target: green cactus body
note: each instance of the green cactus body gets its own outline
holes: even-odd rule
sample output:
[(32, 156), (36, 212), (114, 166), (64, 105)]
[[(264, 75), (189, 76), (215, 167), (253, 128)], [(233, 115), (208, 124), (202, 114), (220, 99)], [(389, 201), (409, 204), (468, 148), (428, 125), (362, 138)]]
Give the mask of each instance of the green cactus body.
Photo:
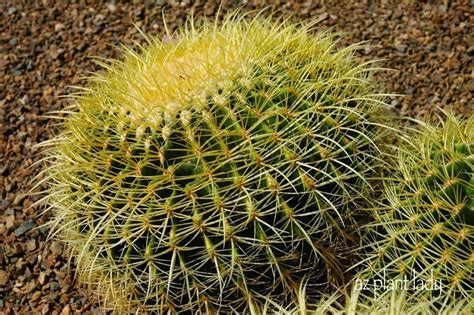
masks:
[(205, 26), (198, 31), (191, 28), (183, 32), (176, 43), (166, 45), (154, 39), (139, 53), (129, 52), (124, 62), (109, 67), (106, 74), (97, 77), (89, 91), (78, 96), (74, 110), (65, 119), (64, 130), (49, 152), (49, 201), (54, 209), (58, 233), (70, 244), (71, 254), (77, 259), (82, 280), (93, 287), (112, 308), (121, 312), (175, 310), (227, 311), (248, 309), (251, 302), (267, 296), (287, 300), (304, 279), (313, 285), (307, 290), (323, 292), (343, 283), (351, 240), (351, 228), (355, 223), (355, 210), (368, 204), (374, 190), (373, 183), (384, 163), (382, 142), (388, 129), (384, 124), (384, 106), (370, 79), (372, 70), (352, 64), (353, 47), (335, 52), (332, 37), (327, 34), (308, 35), (309, 26), (298, 28), (286, 24), (228, 19), (222, 27)]
[[(425, 126), (411, 144), (399, 149), (399, 168), (394, 180), (387, 183), (387, 200), (389, 207), (388, 211), (382, 211), (366, 242), (370, 249), (369, 270), (364, 276), (366, 279), (390, 281), (407, 279), (402, 287), (421, 300), (444, 302), (459, 298), (471, 298), (474, 294), (474, 192), (474, 118), (460, 121), (448, 114), (444, 123), (439, 128)], [(379, 288), (379, 292), (385, 288)]]

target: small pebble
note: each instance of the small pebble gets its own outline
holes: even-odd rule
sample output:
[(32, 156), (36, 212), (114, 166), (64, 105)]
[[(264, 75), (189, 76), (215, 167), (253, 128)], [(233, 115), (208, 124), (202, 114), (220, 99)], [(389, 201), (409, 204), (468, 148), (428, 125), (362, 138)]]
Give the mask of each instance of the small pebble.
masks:
[(26, 194), (20, 194), (22, 193), (18, 194), (17, 194), (14, 200), (13, 205), (17, 206), (18, 205), (21, 203), (26, 196)]
[(64, 27), (65, 26), (61, 23), (56, 23), (54, 28), (56, 32), (57, 32), (61, 31)]
[(53, 255), (58, 256), (62, 254), (63, 248), (63, 244), (59, 241), (55, 241), (51, 243), (50, 249), (53, 254)]
[(48, 283), (50, 284), (50, 289), (54, 291), (58, 289), (59, 288), (59, 284), (56, 282), (52, 282)]
[(21, 236), (32, 229), (34, 226), (34, 222), (30, 220), (24, 222), (14, 231), (17, 236)]
[(9, 273), (3, 270), (0, 270), (0, 286), (4, 286), (8, 283), (9, 279)]
[(32, 302), (34, 302), (40, 299), (42, 295), (42, 292), (41, 291), (37, 291), (35, 292), (34, 292), (30, 300)]
[(26, 244), (27, 251), (31, 251), (30, 252), (35, 250), (36, 248), (36, 241), (35, 239), (31, 239), (27, 241)]
[(61, 314), (62, 315), (70, 315), (71, 312), (70, 307), (71, 306), (67, 305), (62, 309)]
[(46, 284), (45, 283), (46, 273), (42, 271), (41, 271), (38, 277), (38, 282), (42, 285)]
[(117, 8), (114, 4), (111, 3), (107, 4), (107, 6), (108, 10), (112, 13), (115, 13), (117, 10)]
[(10, 215), (6, 216), (6, 228), (9, 229), (13, 227), (15, 223), (15, 216), (13, 215)]

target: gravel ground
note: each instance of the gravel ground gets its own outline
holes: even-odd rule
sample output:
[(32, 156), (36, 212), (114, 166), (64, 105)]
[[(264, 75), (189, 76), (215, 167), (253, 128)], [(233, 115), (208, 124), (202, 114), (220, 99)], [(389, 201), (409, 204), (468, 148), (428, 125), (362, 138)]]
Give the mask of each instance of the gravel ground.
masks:
[[(68, 100), (59, 97), (71, 92), (70, 85), (81, 85), (87, 73), (98, 69), (91, 57), (120, 57), (112, 46), (122, 42), (129, 44), (141, 38), (133, 23), (149, 33), (163, 36), (162, 9), (170, 29), (176, 29), (192, 11), (197, 19), (215, 16), (221, 1), (148, 1), (144, 4), (96, 3), (90, 5), (31, 0), (27, 1), (2, 1), (0, 31), (0, 238), (0, 314), (37, 314), (103, 313), (97, 303), (75, 284), (72, 270), (68, 271), (61, 243), (56, 241), (46, 241), (48, 230), (40, 226), (47, 221), (47, 215), (40, 215), (43, 208), (31, 205), (39, 198), (27, 193), (34, 185), (33, 177), (41, 171), (41, 167), (33, 164), (40, 158), (39, 151), (31, 146), (51, 137), (57, 130), (53, 121), (42, 116), (49, 111), (60, 109), (68, 104)], [(270, 5), (284, 15), (293, 14), (296, 21), (322, 19), (321, 27), (330, 26), (346, 35), (340, 45), (369, 40), (373, 46), (360, 51), (359, 58), (364, 59), (376, 58), (384, 59), (382, 66), (394, 70), (381, 72), (378, 78), (385, 83), (389, 92), (402, 95), (390, 99), (397, 112), (414, 117), (430, 116), (436, 106), (449, 109), (462, 115), (471, 115), (474, 110), (474, 36), (472, 28), (474, 24), (474, 1), (416, 1), (417, 5), (407, 4), (414, 1), (357, 1), (339, 1), (347, 4), (326, 0), (324, 5), (312, 3), (317, 1), (275, 1), (255, 1), (256, 5), (240, 1), (223, 1), (222, 12), (227, 12), (244, 4), (244, 11)]]

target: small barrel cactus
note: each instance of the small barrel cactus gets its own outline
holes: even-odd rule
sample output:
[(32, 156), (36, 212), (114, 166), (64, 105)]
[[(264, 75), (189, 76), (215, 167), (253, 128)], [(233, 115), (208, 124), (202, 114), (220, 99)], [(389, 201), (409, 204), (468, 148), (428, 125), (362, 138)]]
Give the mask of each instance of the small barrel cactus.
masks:
[(399, 164), (392, 180), (387, 181), (386, 201), (389, 209), (381, 211), (364, 244), (369, 248), (367, 270), (362, 275), (365, 288), (377, 294), (394, 286), (404, 289), (420, 300), (435, 301), (440, 304), (461, 298), (472, 298), (474, 294), (474, 117), (462, 121), (449, 114), (445, 114), (444, 121), (439, 127), (425, 126), (410, 144), (402, 145), (399, 149)]
[(232, 16), (220, 26), (207, 22), (198, 29), (191, 24), (168, 42), (148, 37), (148, 45), (138, 51), (127, 50), (125, 60), (106, 65), (107, 73), (97, 74), (66, 115), (62, 132), (52, 143), (48, 156), (49, 203), (54, 210), (56, 231), (69, 246), (81, 280), (92, 287), (110, 307), (123, 313), (140, 311), (243, 311), (266, 296), (286, 300), (304, 280), (312, 284), (315, 291), (324, 292), (345, 282), (345, 271), (358, 217), (356, 210), (368, 205), (377, 185), (379, 174), (385, 163), (385, 139), (390, 129), (387, 125), (384, 98), (371, 78), (375, 68), (354, 64), (353, 55), (356, 46), (336, 51), (334, 36), (327, 33), (310, 35), (313, 25), (294, 26), (288, 23), (254, 19), (249, 21)]

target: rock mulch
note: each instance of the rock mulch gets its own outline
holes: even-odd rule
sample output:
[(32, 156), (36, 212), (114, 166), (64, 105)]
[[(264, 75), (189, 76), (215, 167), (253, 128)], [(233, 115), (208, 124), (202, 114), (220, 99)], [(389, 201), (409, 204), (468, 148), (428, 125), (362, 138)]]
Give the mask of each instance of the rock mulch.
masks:
[[(73, 1), (67, 5), (60, 1), (2, 1), (0, 31), (0, 284), (0, 314), (42, 314), (103, 313), (100, 305), (74, 282), (74, 269), (68, 270), (63, 246), (59, 241), (47, 240), (48, 228), (42, 225), (48, 221), (48, 214), (42, 214), (44, 207), (32, 206), (40, 197), (29, 192), (39, 182), (33, 179), (43, 168), (35, 163), (41, 157), (40, 152), (34, 145), (52, 137), (58, 129), (54, 120), (44, 117), (47, 112), (64, 108), (70, 100), (61, 97), (72, 92), (71, 86), (84, 84), (84, 78), (89, 72), (99, 70), (92, 57), (120, 57), (120, 53), (113, 46), (120, 43), (131, 44), (133, 40), (142, 41), (134, 23), (149, 34), (164, 36), (162, 9), (171, 30), (182, 24), (192, 11), (198, 21), (204, 16), (213, 17), (218, 11), (220, 1), (177, 1), (155, 0), (125, 4), (114, 2), (97, 2), (87, 5)], [(401, 95), (388, 99), (398, 113), (414, 117), (428, 117), (438, 106), (466, 116), (473, 114), (474, 68), (474, 1), (427, 1), (414, 5), (409, 1), (344, 1), (324, 1), (325, 5), (313, 4), (317, 1), (223, 1), (221, 13), (228, 12), (244, 4), (244, 11), (271, 6), (284, 15), (292, 14), (295, 21), (321, 19), (320, 26), (343, 32), (342, 46), (361, 41), (368, 41), (372, 45), (358, 52), (361, 59), (384, 59), (380, 65), (393, 70), (379, 72), (378, 79), (386, 85), (386, 91)], [(40, 185), (33, 192), (42, 191)]]

